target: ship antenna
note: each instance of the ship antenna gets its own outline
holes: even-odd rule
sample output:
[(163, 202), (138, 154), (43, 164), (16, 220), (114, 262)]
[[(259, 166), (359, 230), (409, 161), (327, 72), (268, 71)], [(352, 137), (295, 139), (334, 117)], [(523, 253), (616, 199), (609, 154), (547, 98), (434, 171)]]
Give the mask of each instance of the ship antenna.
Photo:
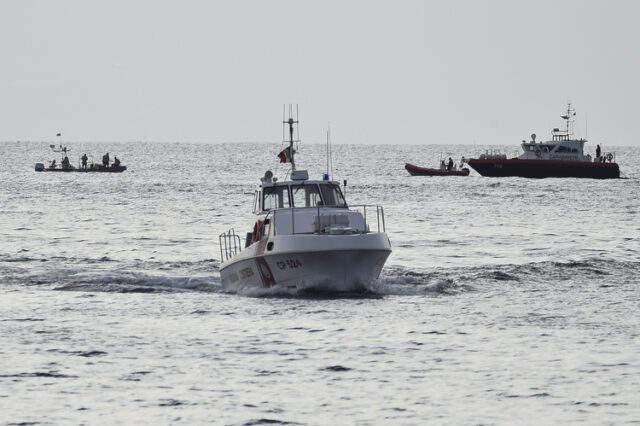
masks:
[[(289, 117), (287, 120), (283, 120), (283, 124), (289, 126), (289, 152), (291, 157), (290, 159), (292, 167), (292, 171), (296, 171), (294, 156), (295, 152), (294, 147), (294, 142), (298, 142), (298, 139), (294, 140), (294, 123), (296, 126), (298, 123), (298, 107), (296, 104), (296, 115), (295, 120), (293, 116), (293, 111), (292, 104), (289, 104)], [(297, 131), (297, 125), (296, 129)], [(284, 133), (284, 127), (283, 130)]]
[(326, 156), (327, 154), (327, 159), (326, 172), (329, 179), (332, 180), (333, 172), (332, 149), (331, 143), (330, 126), (330, 122), (328, 123), (327, 132), (327, 144), (326, 149), (327, 151)]
[(585, 114), (585, 139), (589, 140), (588, 139), (588, 114)]

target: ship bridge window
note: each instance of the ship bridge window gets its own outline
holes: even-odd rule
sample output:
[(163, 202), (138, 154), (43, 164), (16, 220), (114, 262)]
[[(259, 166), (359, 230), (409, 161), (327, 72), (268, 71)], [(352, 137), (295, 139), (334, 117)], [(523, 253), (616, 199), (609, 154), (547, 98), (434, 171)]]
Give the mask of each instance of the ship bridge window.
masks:
[(264, 198), (264, 206), (263, 210), (267, 210), (281, 208), (286, 208), (290, 207), (289, 190), (287, 186), (273, 186), (269, 187), (265, 187), (263, 190)]
[(292, 186), (293, 205), (296, 207), (315, 207), (319, 205), (322, 205), (322, 201), (318, 187), (318, 185), (314, 184), (305, 184), (301, 185), (296, 185)]
[(346, 207), (346, 202), (341, 191), (339, 186), (334, 184), (322, 184), (320, 186), (325, 205), (330, 206), (342, 207)]
[(571, 152), (571, 149), (567, 147), (563, 146), (559, 146), (556, 151), (557, 153), (570, 152)]

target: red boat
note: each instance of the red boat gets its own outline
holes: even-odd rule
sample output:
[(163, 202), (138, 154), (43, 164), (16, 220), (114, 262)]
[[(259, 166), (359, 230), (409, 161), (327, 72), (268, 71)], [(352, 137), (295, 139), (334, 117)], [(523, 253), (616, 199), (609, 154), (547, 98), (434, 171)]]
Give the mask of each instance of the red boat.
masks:
[(523, 140), (521, 145), (523, 152), (519, 157), (508, 159), (505, 154), (487, 153), (481, 154), (479, 158), (469, 160), (467, 164), (483, 176), (496, 177), (506, 177), (510, 176), (530, 178), (546, 178), (550, 177), (563, 178), (567, 177), (600, 179), (619, 178), (620, 172), (619, 167), (615, 160), (615, 153), (611, 152), (606, 153), (601, 151), (600, 144), (596, 150), (595, 157), (584, 153), (584, 145), (588, 140), (574, 138), (573, 129), (575, 112), (570, 103), (567, 108), (567, 113), (561, 116), (566, 122), (566, 129), (553, 128), (552, 139), (544, 142), (536, 143), (536, 135), (532, 133), (530, 142)]
[(468, 176), (470, 172), (468, 168), (465, 167), (461, 169), (453, 168), (450, 170), (446, 168), (434, 169), (436, 168), (425, 168), (406, 163), (404, 168), (413, 176)]

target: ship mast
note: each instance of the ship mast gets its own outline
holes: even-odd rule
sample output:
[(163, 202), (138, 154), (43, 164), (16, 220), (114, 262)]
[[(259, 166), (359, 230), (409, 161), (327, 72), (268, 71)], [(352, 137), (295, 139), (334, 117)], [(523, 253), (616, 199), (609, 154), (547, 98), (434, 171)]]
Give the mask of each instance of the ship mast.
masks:
[(567, 111), (566, 115), (561, 116), (566, 122), (566, 132), (567, 140), (570, 140), (573, 134), (573, 130), (574, 120), (573, 118), (576, 114), (575, 109), (573, 109), (570, 102), (569, 102), (567, 107)]
[[(292, 171), (296, 171), (294, 156), (295, 152), (294, 147), (294, 142), (299, 142), (299, 135), (298, 126), (295, 127), (296, 135), (296, 139), (294, 139), (294, 123), (296, 126), (299, 122), (298, 119), (298, 105), (296, 105), (295, 114), (295, 119), (294, 117), (292, 104), (289, 104), (289, 118), (285, 120), (285, 108), (283, 105), (283, 124), (288, 125), (289, 129), (289, 141), (282, 140), (289, 143), (289, 148), (290, 160), (292, 167)], [(283, 138), (284, 140), (284, 127), (283, 129)]]

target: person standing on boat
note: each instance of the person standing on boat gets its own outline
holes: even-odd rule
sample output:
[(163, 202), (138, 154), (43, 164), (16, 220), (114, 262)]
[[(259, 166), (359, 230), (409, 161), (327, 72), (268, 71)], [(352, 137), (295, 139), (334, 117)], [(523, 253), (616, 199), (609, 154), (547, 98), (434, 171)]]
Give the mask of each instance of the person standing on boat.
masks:
[(600, 158), (601, 156), (601, 148), (599, 144), (598, 144), (596, 148), (596, 157), (598, 162), (602, 161), (601, 160)]
[(82, 163), (82, 168), (86, 169), (87, 167), (87, 162), (88, 158), (86, 154), (86, 153), (81, 157)]
[(61, 164), (63, 169), (68, 169), (70, 167), (70, 163), (68, 157), (65, 155), (63, 159)]
[(447, 170), (451, 171), (453, 168), (453, 161), (451, 157), (449, 157), (447, 168)]
[(103, 157), (102, 162), (104, 167), (108, 167), (109, 165), (109, 153), (106, 153)]

